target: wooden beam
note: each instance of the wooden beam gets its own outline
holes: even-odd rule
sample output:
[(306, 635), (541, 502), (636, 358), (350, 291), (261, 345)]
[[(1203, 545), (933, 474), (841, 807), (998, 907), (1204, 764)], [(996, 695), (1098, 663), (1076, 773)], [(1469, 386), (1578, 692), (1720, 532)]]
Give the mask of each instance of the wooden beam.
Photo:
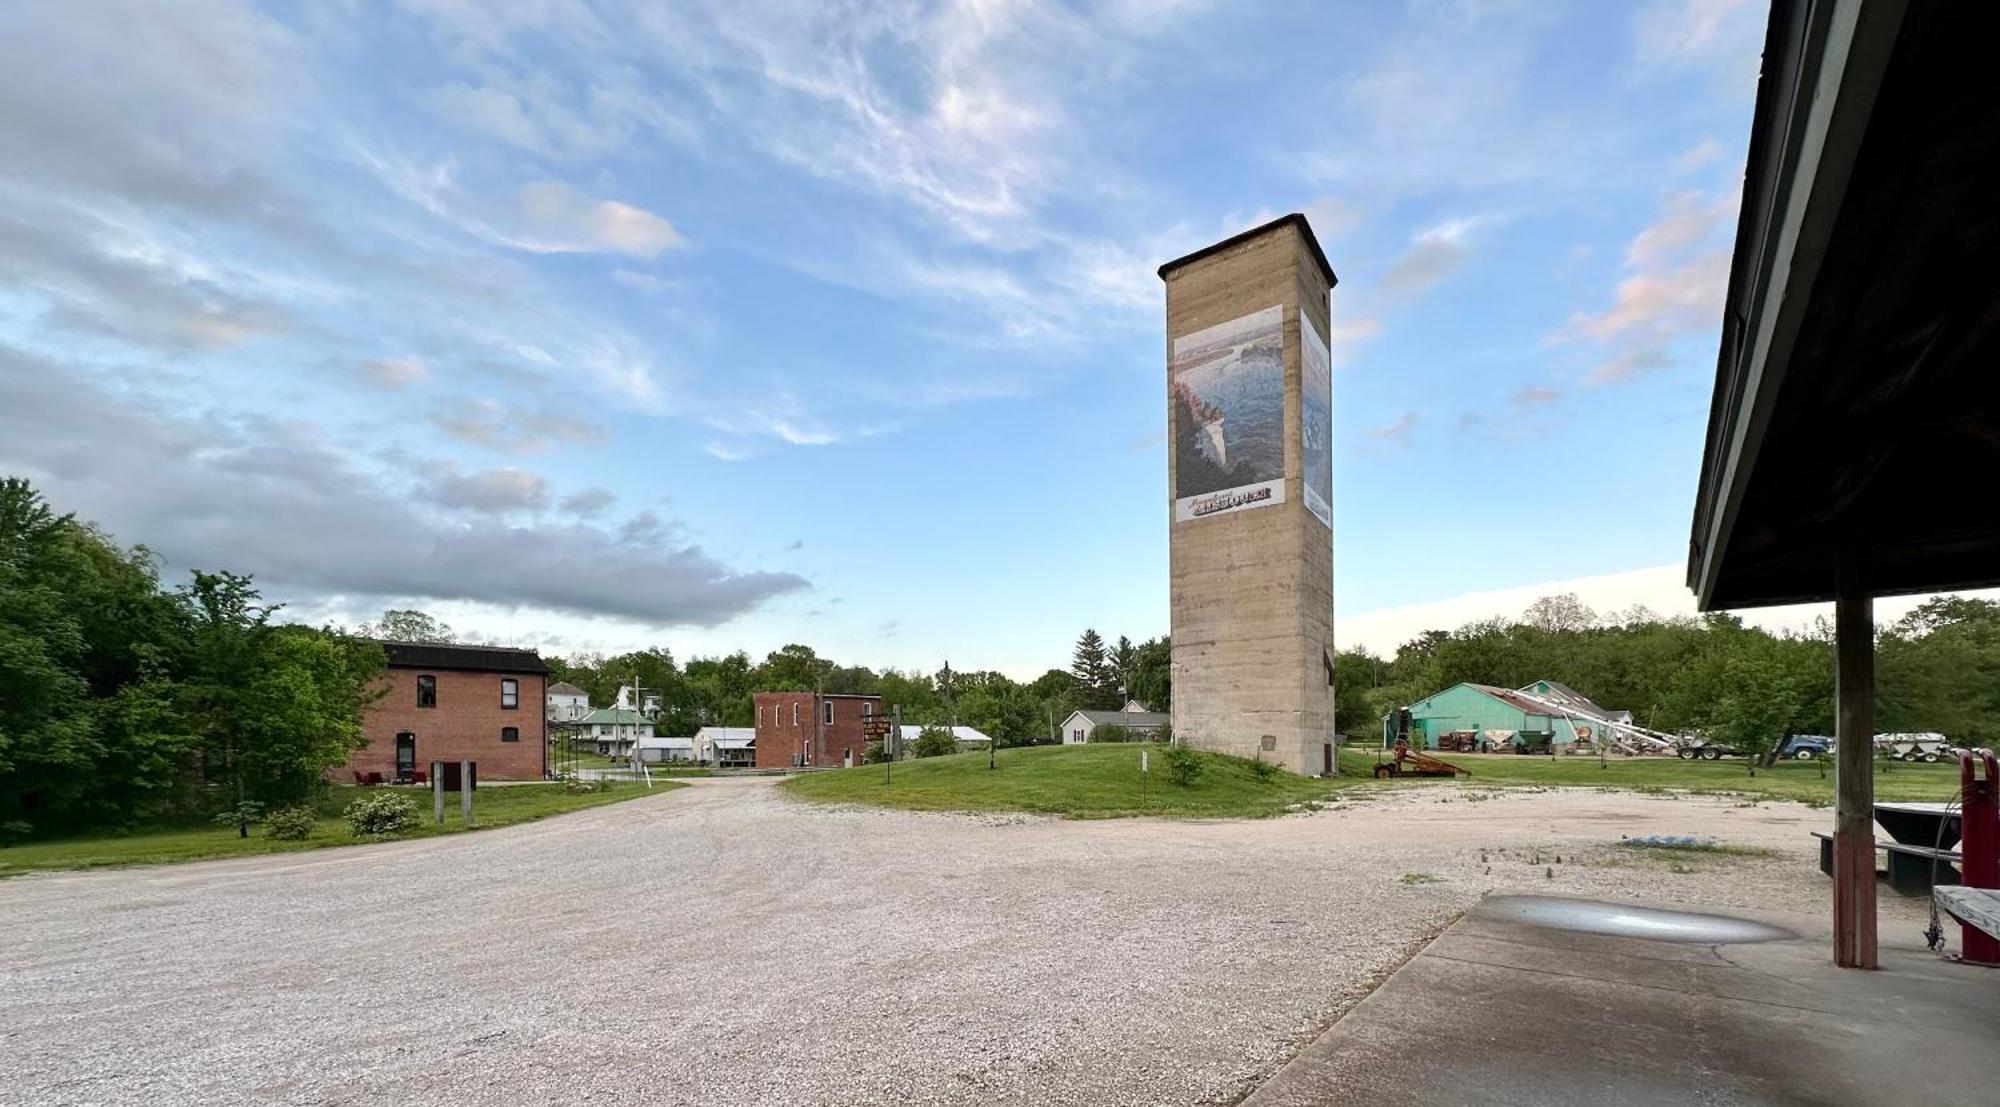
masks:
[(1874, 649), (1868, 551), (1855, 541), (1842, 546), (1837, 560), (1835, 609), (1837, 694), (1836, 814), (1834, 852), (1834, 938), (1836, 963), (1842, 967), (1877, 968), (1873, 811)]

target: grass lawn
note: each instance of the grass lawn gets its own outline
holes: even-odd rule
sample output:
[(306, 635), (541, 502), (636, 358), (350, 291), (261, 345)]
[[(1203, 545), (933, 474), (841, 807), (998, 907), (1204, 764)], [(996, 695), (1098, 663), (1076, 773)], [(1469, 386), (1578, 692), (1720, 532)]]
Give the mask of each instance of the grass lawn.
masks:
[[(1535, 757), (1500, 754), (1446, 754), (1442, 759), (1470, 770), (1472, 776), (1458, 778), (1462, 783), (1520, 786), (1591, 786), (1646, 792), (1677, 790), (1694, 792), (1742, 794), (1831, 806), (1834, 794), (1833, 765), (1809, 761), (1785, 761), (1751, 776), (1746, 760), (1684, 761), (1677, 758), (1608, 758), (1601, 767), (1596, 757)], [(1879, 801), (1943, 801), (1953, 798), (1959, 786), (1957, 764), (1876, 763), (1875, 794)], [(1346, 749), (1340, 760), (1344, 774), (1368, 776), (1377, 758), (1374, 750)], [(1390, 786), (1425, 786), (1432, 780), (1404, 780)]]
[[(1002, 749), (997, 754), (998, 769), (989, 770), (985, 751), (896, 763), (885, 786), (883, 766), (871, 765), (786, 778), (779, 786), (798, 798), (827, 803), (857, 803), (914, 810), (1023, 811), (1083, 819), (1145, 815), (1188, 818), (1273, 816), (1298, 803), (1323, 799), (1354, 782), (1314, 780), (1280, 772), (1261, 780), (1246, 761), (1202, 753), (1203, 772), (1191, 786), (1171, 784), (1159, 744), (1106, 744)], [(1141, 752), (1147, 753), (1151, 771), (1141, 777)]]
[[(802, 799), (828, 803), (854, 803), (914, 810), (1021, 811), (1088, 819), (1146, 815), (1173, 817), (1263, 817), (1281, 814), (1297, 803), (1329, 799), (1343, 791), (1432, 786), (1438, 780), (1374, 780), (1374, 750), (1344, 749), (1340, 781), (1313, 780), (1283, 773), (1261, 780), (1243, 760), (1203, 754), (1205, 771), (1191, 787), (1170, 784), (1159, 746), (1146, 744), (1096, 744), (1000, 750), (997, 770), (989, 770), (984, 751), (897, 763), (886, 785), (881, 765), (789, 777), (779, 787)], [(1596, 758), (1453, 754), (1445, 759), (1472, 770), (1461, 784), (1501, 787), (1595, 787), (1654, 793), (1676, 791), (1740, 795), (1829, 806), (1833, 798), (1832, 766), (1791, 760), (1752, 775), (1742, 759), (1713, 762), (1658, 758), (1610, 758), (1601, 766)], [(1957, 766), (1898, 763), (1876, 766), (1875, 794), (1879, 800), (1948, 800), (1957, 792)], [(1141, 785), (1140, 751), (1148, 751), (1152, 770)]]
[[(0, 878), (38, 870), (58, 870), (166, 863), (264, 853), (289, 852), (358, 844), (373, 839), (356, 839), (340, 814), (360, 794), (377, 790), (336, 784), (318, 804), (320, 820), (313, 836), (305, 841), (283, 841), (262, 837), (261, 828), (253, 825), (250, 838), (239, 838), (234, 828), (208, 826), (143, 829), (124, 835), (58, 839), (0, 848)], [(475, 795), (475, 830), (522, 823), (562, 813), (632, 799), (687, 785), (660, 781), (649, 791), (643, 783), (622, 782), (603, 792), (570, 795), (557, 783), (481, 787)], [(432, 823), (432, 797), (428, 788), (394, 789), (415, 801), (423, 818), (418, 828), (405, 838), (464, 832), (457, 793), (447, 793), (445, 824)]]

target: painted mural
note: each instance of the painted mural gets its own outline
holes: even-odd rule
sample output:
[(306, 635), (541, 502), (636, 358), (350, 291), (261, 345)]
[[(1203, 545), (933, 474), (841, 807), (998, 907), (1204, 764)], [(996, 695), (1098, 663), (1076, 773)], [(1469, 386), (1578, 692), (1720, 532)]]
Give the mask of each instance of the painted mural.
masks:
[(1299, 316), (1301, 339), (1301, 427), (1303, 499), (1308, 509), (1324, 524), (1331, 528), (1332, 462), (1331, 439), (1331, 367), (1329, 349), (1306, 314), (1302, 310)]
[(1285, 437), (1282, 308), (1276, 305), (1174, 340), (1172, 387), (1177, 522), (1280, 503), (1284, 500)]

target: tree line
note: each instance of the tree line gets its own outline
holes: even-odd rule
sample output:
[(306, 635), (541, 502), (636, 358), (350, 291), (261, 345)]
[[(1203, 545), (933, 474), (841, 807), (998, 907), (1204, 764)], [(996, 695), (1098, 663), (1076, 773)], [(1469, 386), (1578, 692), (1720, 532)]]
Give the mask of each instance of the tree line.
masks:
[(82, 828), (101, 829), (299, 803), (362, 741), (361, 714), (376, 695), (385, 661), (381, 647), (331, 629), (279, 623), (248, 578), (227, 572), (195, 572), (180, 587), (163, 588), (153, 556), (143, 547), (123, 548), (90, 524), (56, 513), (26, 480), (0, 479), (0, 842)]
[[(1664, 619), (1641, 607), (1602, 618), (1569, 594), (1540, 599), (1517, 619), (1476, 621), (1452, 631), (1431, 630), (1403, 644), (1387, 659), (1363, 650), (1341, 652), (1336, 658), (1337, 726), (1344, 734), (1371, 742), (1379, 738), (1382, 715), (1463, 681), (1515, 688), (1542, 678), (1564, 682), (1608, 709), (1630, 709), (1637, 724), (1666, 732), (1697, 732), (1746, 751), (1762, 751), (1789, 734), (1833, 734), (1834, 666), (1832, 629), (1823, 619), (1804, 633), (1770, 633), (1727, 613)], [(1879, 631), (1876, 644), (1876, 724), (1881, 732), (1936, 731), (1965, 746), (2000, 744), (2000, 603), (1961, 597), (1938, 597)]]
[[(610, 704), (621, 685), (637, 685), (659, 695), (657, 733), (689, 736), (702, 726), (752, 726), (754, 692), (801, 691), (882, 696), (886, 706), (899, 707), (908, 726), (973, 726), (1005, 747), (1051, 741), (1057, 724), (1075, 709), (1116, 709), (1131, 697), (1156, 710), (1167, 710), (1170, 700), (1169, 644), (1163, 637), (1135, 645), (1123, 635), (1110, 645), (1092, 628), (1080, 634), (1069, 669), (1050, 669), (1031, 681), (1019, 681), (993, 670), (954, 670), (948, 663), (933, 672), (839, 664), (803, 644), (789, 644), (756, 661), (741, 651), (718, 657), (692, 657), (681, 663), (667, 648), (657, 647), (608, 656), (595, 654), (547, 658), (554, 680), (566, 681), (584, 690), (593, 705)], [(390, 612), (383, 621), (396, 623), (395, 634), (425, 626), (427, 618), (415, 612)], [(449, 641), (450, 629), (429, 619), (425, 632)]]

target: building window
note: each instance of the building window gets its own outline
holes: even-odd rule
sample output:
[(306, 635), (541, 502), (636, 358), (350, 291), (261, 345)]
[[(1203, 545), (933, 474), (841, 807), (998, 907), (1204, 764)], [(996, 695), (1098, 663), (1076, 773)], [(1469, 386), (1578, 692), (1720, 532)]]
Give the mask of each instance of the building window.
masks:
[(514, 727), (504, 727), (501, 731), (501, 741), (509, 743), (518, 742), (520, 737), (518, 728)]
[(419, 675), (417, 679), (417, 706), (421, 708), (435, 708), (437, 704), (437, 694), (436, 677), (432, 675)]
[(799, 706), (796, 702), (792, 705), (792, 725), (795, 727), (799, 725)]
[(824, 702), (823, 709), (823, 719), (825, 724), (832, 725), (834, 721), (833, 716), (833, 703), (829, 700)]
[(1081, 743), (1084, 739), (1084, 731), (1080, 728), (1072, 730), (1074, 740)]
[(511, 678), (503, 678), (501, 682), (501, 708), (507, 710), (513, 710), (518, 708), (519, 700), (519, 683), (517, 679)]

